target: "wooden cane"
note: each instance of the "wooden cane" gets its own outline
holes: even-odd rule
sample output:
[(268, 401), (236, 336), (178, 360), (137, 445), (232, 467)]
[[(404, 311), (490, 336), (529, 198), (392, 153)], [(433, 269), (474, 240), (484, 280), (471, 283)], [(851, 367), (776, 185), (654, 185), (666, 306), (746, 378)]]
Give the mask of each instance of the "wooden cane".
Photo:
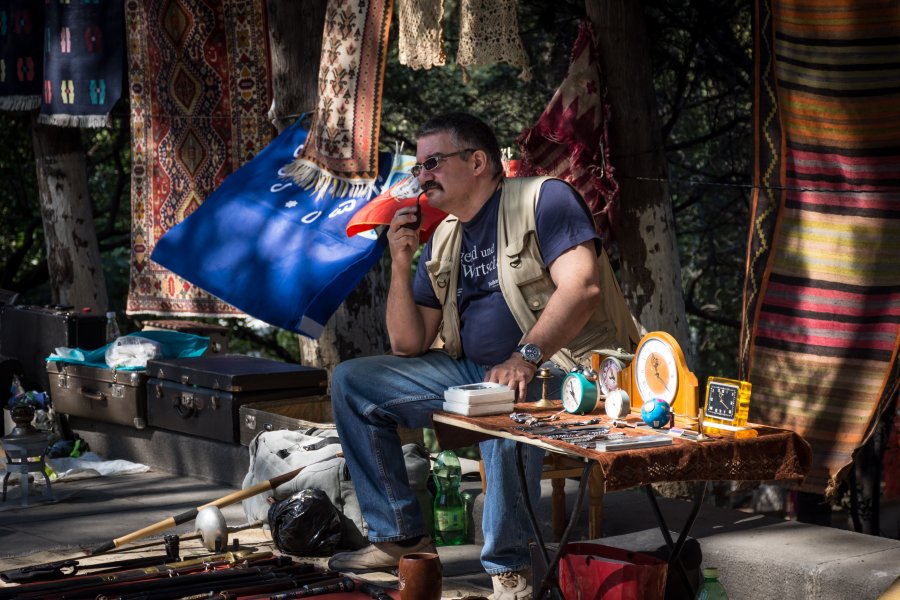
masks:
[(104, 543), (96, 548), (85, 550), (85, 556), (91, 556), (101, 554), (120, 547), (125, 544), (171, 528), (194, 519), (202, 509), (211, 506), (222, 508), (269, 490), (273, 490), (279, 486), (289, 481), (299, 474), (306, 467), (301, 467), (287, 473), (277, 476), (248, 488), (237, 491), (199, 507), (193, 508), (177, 515), (172, 516), (146, 527), (123, 536)]

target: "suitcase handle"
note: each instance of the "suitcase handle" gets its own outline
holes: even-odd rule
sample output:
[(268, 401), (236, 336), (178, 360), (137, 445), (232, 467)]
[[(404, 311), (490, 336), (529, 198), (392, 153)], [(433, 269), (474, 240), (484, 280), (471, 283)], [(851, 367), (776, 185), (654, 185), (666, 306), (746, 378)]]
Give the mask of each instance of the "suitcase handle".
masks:
[(188, 394), (183, 396), (176, 396), (174, 400), (173, 406), (180, 417), (187, 419), (194, 415), (197, 408), (192, 394)]
[(92, 401), (99, 402), (106, 402), (107, 400), (106, 396), (102, 393), (98, 391), (93, 390), (86, 388), (81, 388), (80, 392), (82, 396)]

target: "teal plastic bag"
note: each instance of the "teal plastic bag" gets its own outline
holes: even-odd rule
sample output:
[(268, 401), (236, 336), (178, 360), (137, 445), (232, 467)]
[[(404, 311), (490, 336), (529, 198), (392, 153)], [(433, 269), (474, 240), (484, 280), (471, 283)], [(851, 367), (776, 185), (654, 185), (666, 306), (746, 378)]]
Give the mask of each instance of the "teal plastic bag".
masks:
[[(197, 357), (203, 355), (207, 349), (210, 341), (208, 337), (168, 330), (149, 330), (128, 334), (128, 336), (140, 337), (154, 341), (161, 345), (161, 358), (182, 358)], [(54, 354), (47, 357), (47, 361), (70, 363), (102, 368), (110, 368), (105, 359), (107, 349), (113, 344), (111, 343), (92, 350), (73, 349), (65, 356)], [(145, 367), (122, 367), (117, 370), (143, 370)]]

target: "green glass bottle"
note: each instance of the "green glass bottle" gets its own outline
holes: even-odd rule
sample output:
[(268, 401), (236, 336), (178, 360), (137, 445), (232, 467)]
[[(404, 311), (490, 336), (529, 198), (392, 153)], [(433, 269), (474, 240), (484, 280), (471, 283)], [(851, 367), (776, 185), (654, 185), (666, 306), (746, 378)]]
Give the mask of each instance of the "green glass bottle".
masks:
[(696, 600), (727, 600), (728, 598), (725, 588), (718, 580), (718, 568), (704, 568), (702, 571), (704, 577), (704, 581), (699, 588), (696, 596)]
[(434, 536), (436, 545), (441, 546), (465, 544), (466, 538), (466, 512), (464, 500), (460, 492), (461, 466), (458, 458), (454, 452), (448, 450), (442, 452), (437, 456), (433, 470), (433, 477), (437, 488), (437, 492), (434, 503)]

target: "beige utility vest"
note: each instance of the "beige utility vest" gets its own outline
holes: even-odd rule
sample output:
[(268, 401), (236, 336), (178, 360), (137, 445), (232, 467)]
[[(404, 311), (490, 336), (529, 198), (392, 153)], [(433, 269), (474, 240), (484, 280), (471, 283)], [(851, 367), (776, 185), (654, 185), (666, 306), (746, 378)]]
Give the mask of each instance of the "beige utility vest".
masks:
[[(498, 218), (497, 253), (499, 284), (505, 300), (524, 335), (533, 327), (556, 288), (542, 258), (535, 225), (535, 212), (542, 184), (550, 177), (503, 179)], [(605, 252), (601, 251), (598, 260), (600, 271), (601, 298), (586, 326), (562, 349), (550, 359), (568, 371), (577, 365), (590, 366), (592, 349), (621, 348), (632, 351), (639, 341), (638, 332)], [(437, 227), (432, 239), (432, 259), (425, 263), (431, 283), (442, 308), (441, 339), (447, 352), (456, 359), (462, 354), (457, 296), (460, 269), (461, 225), (456, 217), (448, 216)]]

